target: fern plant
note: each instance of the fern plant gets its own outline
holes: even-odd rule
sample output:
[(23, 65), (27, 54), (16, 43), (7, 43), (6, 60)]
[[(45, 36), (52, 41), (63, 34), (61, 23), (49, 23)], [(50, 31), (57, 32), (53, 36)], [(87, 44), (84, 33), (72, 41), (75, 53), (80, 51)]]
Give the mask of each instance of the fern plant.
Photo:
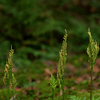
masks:
[(62, 45), (62, 47), (59, 53), (59, 55), (60, 55), (58, 68), (57, 77), (60, 88), (60, 91), (62, 88), (63, 96), (63, 100), (65, 100), (64, 87), (64, 76), (65, 68), (66, 58), (67, 52), (66, 54), (67, 48), (67, 41), (66, 43), (67, 39), (67, 32), (65, 29), (65, 34), (63, 40), (64, 38)]
[[(59, 94), (61, 89), (63, 93), (63, 95), (62, 93), (63, 97), (63, 100), (65, 100), (64, 87), (64, 76), (65, 68), (66, 58), (67, 52), (66, 54), (67, 49), (66, 51), (67, 47), (67, 42), (66, 44), (67, 38), (67, 32), (65, 29), (65, 31), (66, 35), (65, 33), (63, 40), (64, 38), (62, 45), (62, 47), (59, 53), (60, 56), (59, 61), (58, 70), (57, 75), (57, 79), (59, 86)], [(50, 83), (53, 89), (53, 94), (54, 94), (55, 80), (53, 76), (51, 74), (51, 79)], [(54, 98), (54, 97), (53, 96), (53, 98)], [(60, 97), (59, 98), (60, 100)]]
[[(93, 72), (93, 68), (95, 64), (97, 56), (99, 52), (99, 44), (92, 38), (91, 34), (90, 29), (88, 29), (89, 39), (89, 44), (87, 48), (87, 53), (89, 56), (89, 60), (88, 60), (90, 64), (91, 72), (91, 77), (90, 90), (90, 99), (88, 100), (100, 100), (100, 97), (96, 99), (94, 98), (95, 96), (92, 97), (92, 85), (93, 83), (92, 78)], [(71, 96), (70, 99), (73, 100), (87, 100), (86, 97), (82, 98), (75, 96)]]
[[(58, 69), (57, 76), (57, 80), (56, 80), (52, 74), (51, 75), (50, 84), (52, 88), (52, 100), (56, 99), (54, 98), (55, 94), (55, 89), (57, 85), (57, 81), (58, 82), (59, 87), (59, 91), (63, 90), (62, 91), (63, 95), (62, 93), (63, 100), (65, 100), (64, 85), (64, 79), (65, 69), (67, 50), (67, 31), (65, 30), (66, 35), (65, 33), (64, 38), (61, 49), (59, 53), (60, 57), (59, 60)], [(91, 86), (90, 95), (90, 99), (85, 98), (87, 97), (82, 98), (78, 96), (74, 96), (74, 95), (69, 97), (70, 100), (100, 100), (100, 97), (96, 98), (94, 94), (94, 96), (92, 96), (92, 78), (93, 68), (95, 64), (97, 56), (99, 52), (99, 44), (95, 41), (94, 40), (91, 35), (90, 29), (88, 29), (89, 39), (89, 44), (87, 48), (87, 53), (89, 56), (89, 60), (91, 71)], [(14, 50), (13, 50), (11, 45), (11, 49), (9, 53), (8, 61), (6, 63), (5, 67), (3, 80), (5, 85), (6, 85), (7, 91), (7, 100), (9, 100), (9, 96), (10, 92), (9, 94), (10, 90), (9, 92), (10, 87), (10, 85), (13, 93), (13, 100), (15, 99), (14, 97), (16, 86), (17, 85), (16, 80), (14, 76), (14, 73), (12, 73), (13, 64), (12, 61)], [(60, 100), (60, 97), (59, 98)]]
[(89, 39), (89, 44), (87, 49), (87, 53), (89, 56), (89, 60), (88, 60), (90, 64), (91, 72), (91, 82), (90, 89), (91, 87), (90, 92), (90, 100), (92, 100), (92, 84), (93, 84), (92, 80), (93, 68), (95, 64), (97, 56), (97, 55), (99, 52), (99, 44), (95, 41), (94, 40), (91, 35), (90, 29), (88, 29)]
[(11, 47), (11, 51), (10, 49), (9, 55), (8, 62), (6, 62), (4, 73), (3, 81), (6, 86), (7, 90), (7, 100), (9, 100), (9, 96), (10, 92), (9, 94), (10, 85), (13, 93), (13, 100), (14, 100), (14, 95), (16, 87), (16, 83), (17, 85), (16, 80), (13, 73), (12, 72), (13, 65), (12, 61), (14, 50), (12, 49), (12, 45)]

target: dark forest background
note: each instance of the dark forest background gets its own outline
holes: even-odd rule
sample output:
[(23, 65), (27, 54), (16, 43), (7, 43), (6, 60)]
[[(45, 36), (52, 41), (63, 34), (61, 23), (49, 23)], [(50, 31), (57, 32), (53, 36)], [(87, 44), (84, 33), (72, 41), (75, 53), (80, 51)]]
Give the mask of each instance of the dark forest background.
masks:
[(99, 32), (100, 26), (100, 0), (47, 0), (0, 0), (0, 66), (4, 66), (7, 59), (8, 53), (10, 49), (11, 45), (12, 45), (15, 51), (14, 58), (14, 64), (19, 67), (24, 66), (28, 66), (36, 59), (44, 61), (45, 60), (58, 60), (59, 56), (59, 52), (63, 38), (63, 36), (65, 33), (65, 29), (67, 29), (68, 33), (68, 53), (71, 54), (80, 54), (78, 53), (86, 54), (86, 50), (88, 43), (88, 35), (87, 30), (88, 32), (88, 27), (90, 27), (92, 36), (96, 39), (99, 44), (100, 42), (100, 30)]

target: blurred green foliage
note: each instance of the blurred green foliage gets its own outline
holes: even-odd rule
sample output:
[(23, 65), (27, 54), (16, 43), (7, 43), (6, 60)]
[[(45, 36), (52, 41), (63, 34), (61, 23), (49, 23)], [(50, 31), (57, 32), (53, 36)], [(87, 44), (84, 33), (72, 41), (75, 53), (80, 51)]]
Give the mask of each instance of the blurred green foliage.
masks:
[(57, 56), (60, 48), (60, 44), (63, 39), (62, 39), (64, 32), (65, 27), (68, 31), (68, 45), (69, 51), (74, 52), (82, 52), (86, 51), (86, 49), (88, 41), (88, 37), (87, 30), (90, 26), (93, 37), (100, 43), (100, 38), (99, 40), (100, 35), (99, 31), (100, 23), (100, 5), (99, 7), (100, 1), (98, 0), (89, 0), (91, 1), (83, 0), (48, 0), (50, 1), (44, 0), (0, 0), (0, 65), (3, 66), (3, 64), (6, 59), (11, 44), (12, 44), (15, 51), (14, 59), (17, 59), (15, 63), (19, 66), (26, 65), (26, 66), (30, 64), (35, 58), (43, 59), (41, 60), (48, 59), (57, 59)]

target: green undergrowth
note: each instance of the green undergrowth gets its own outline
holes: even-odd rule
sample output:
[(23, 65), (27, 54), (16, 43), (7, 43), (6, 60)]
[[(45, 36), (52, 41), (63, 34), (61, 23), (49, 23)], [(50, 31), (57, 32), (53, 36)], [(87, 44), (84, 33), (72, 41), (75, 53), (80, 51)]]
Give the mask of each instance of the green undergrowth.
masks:
[[(8, 61), (6, 64), (4, 72), (4, 77), (3, 79), (5, 86), (7, 89), (1, 89), (0, 92), (0, 96), (1, 100), (9, 100), (10, 98), (14, 98), (12, 99), (15, 100), (14, 97), (15, 95), (17, 100), (33, 100), (33, 98), (37, 100), (37, 99), (42, 100), (51, 100), (52, 97), (52, 100), (61, 100), (99, 100), (99, 94), (100, 90), (94, 90), (96, 89), (92, 87), (92, 81), (95, 83), (92, 78), (93, 68), (95, 64), (98, 52), (99, 52), (99, 47), (96, 41), (93, 40), (89, 30), (88, 29), (89, 39), (90, 41), (87, 50), (87, 52), (89, 56), (89, 64), (86, 63), (87, 58), (85, 55), (79, 56), (81, 55), (68, 57), (71, 63), (72, 64), (67, 65), (66, 63), (67, 49), (67, 34), (64, 35), (64, 41), (63, 41), (61, 49), (59, 53), (60, 57), (59, 58), (59, 62), (57, 63), (51, 61), (48, 62), (34, 61), (34, 64), (31, 65), (24, 68), (24, 67), (16, 69), (15, 68), (15, 72), (11, 71), (14, 66), (12, 62), (13, 55), (14, 51), (11, 45), (11, 51), (10, 49)], [(90, 63), (91, 75), (91, 87), (89, 80), (83, 78), (83, 75), (87, 73), (87, 72), (83, 67), (89, 66)], [(52, 74), (53, 70), (53, 63), (55, 67), (54, 68), (58, 70)], [(66, 68), (68, 68), (69, 72), (67, 74)], [(82, 92), (82, 90), (85, 90), (85, 93)], [(3, 72), (1, 70), (1, 76)], [(16, 85), (16, 81), (17, 83), (17, 88)], [(2, 87), (2, 85), (0, 84), (1, 85), (0, 87)], [(65, 32), (67, 32), (66, 29)], [(72, 69), (69, 68), (72, 67)], [(100, 72), (98, 75), (99, 76)], [(84, 64), (85, 62), (85, 66)], [(52, 69), (52, 73), (51, 71)], [(51, 75), (51, 79), (50, 77)]]
[[(38, 84), (36, 83), (35, 85), (37, 86), (37, 90), (31, 91), (27, 91), (29, 93), (25, 95), (24, 93), (20, 92), (18, 92), (18, 96), (21, 98), (18, 100), (28, 100), (26, 99), (30, 100), (37, 98), (36, 92), (39, 92), (40, 93), (40, 97), (39, 97), (41, 100), (51, 100), (52, 95), (51, 92), (52, 90), (48, 80), (45, 80), (43, 76), (42, 78), (41, 75), (39, 73), (43, 74), (44, 72), (44, 70), (43, 69), (47, 67), (48, 67), (48, 66), (44, 66), (43, 63), (39, 62), (38, 61), (38, 65), (37, 62), (36, 60), (34, 65), (36, 66), (34, 66), (30, 66), (29, 70), (26, 66), (25, 70), (24, 68), (22, 68), (18, 71), (15, 74), (16, 80), (18, 80), (17, 83), (18, 87), (23, 87), (23, 91), (24, 90), (26, 91), (26, 87), (23, 86), (30, 84), (29, 83), (29, 81), (28, 76), (34, 80), (35, 83), (36, 79), (40, 79), (40, 83)], [(81, 90), (82, 89), (86, 88), (90, 85), (89, 84), (88, 80), (83, 80), (85, 81), (81, 82), (78, 84), (75, 83), (75, 78), (72, 79), (65, 77), (65, 86), (66, 86), (69, 88), (65, 90), (66, 94), (70, 96), (71, 95), (76, 95), (80, 97), (83, 97), (83, 94), (85, 95), (84, 96), (89, 97), (89, 92), (86, 93), (82, 93)], [(57, 96), (58, 92), (58, 86), (55, 91), (55, 100), (57, 100), (57, 98), (56, 98), (58, 95)], [(4, 93), (3, 95), (1, 94), (3, 93), (1, 92), (0, 93), (2, 96), (2, 97), (2, 98), (6, 98), (5, 97), (6, 90), (5, 88), (5, 92), (2, 92)], [(34, 67), (35, 67), (41, 68), (36, 72), (34, 70)], [(0, 87), (4, 86), (3, 85), (2, 78), (0, 78), (1, 82), (0, 85), (1, 83)], [(73, 87), (74, 85), (77, 90), (73, 90), (71, 89), (72, 85)], [(99, 92), (100, 90), (95, 90), (95, 94)], [(75, 58), (72, 58), (71, 60), (73, 63)], [(50, 67), (49, 65), (49, 70), (50, 69), (52, 68), (52, 64)], [(2, 73), (1, 76), (1, 77), (3, 76), (3, 72), (0, 73)], [(70, 74), (73, 76), (74, 74), (75, 73)], [(97, 82), (99, 82), (99, 80), (94, 81)], [(1, 99), (1, 100), (5, 100), (6, 99)], [(74, 77), (80, 76), (78, 75)], [(3, 89), (0, 90), (3, 91), (2, 90), (4, 91)], [(33, 69), (33, 71), (32, 71), (31, 69)], [(77, 60), (77, 55), (76, 57)], [(83, 63), (85, 62), (80, 62)], [(33, 72), (34, 71), (34, 75)], [(96, 74), (99, 74), (100, 75), (99, 73)], [(86, 71), (85, 72), (86, 74)], [(44, 87), (46, 88), (43, 88)], [(32, 95), (33, 94), (35, 95)], [(48, 99), (47, 98), (48, 96)]]
[[(1, 90), (0, 91), (0, 100), (7, 100), (6, 97), (7, 93), (7, 89), (3, 89)], [(11, 95), (10, 93), (10, 98), (12, 94), (10, 90)]]
[[(27, 68), (22, 68), (18, 71), (15, 74), (16, 80), (18, 80), (17, 83), (18, 87), (23, 87), (24, 89), (22, 90), (26, 90), (26, 88), (24, 86), (30, 83), (29, 82), (28, 76), (34, 80), (35, 81), (37, 81), (35, 80), (39, 78), (41, 79), (39, 84), (36, 84), (36, 85), (38, 89), (34, 91), (27, 91), (29, 92), (26, 96), (24, 93), (20, 92), (18, 94), (20, 98), (20, 100), (32, 100), (33, 98), (37, 98), (36, 92), (39, 92), (40, 93), (40, 97), (39, 97), (41, 100), (51, 100), (52, 95), (51, 92), (52, 90), (48, 80), (45, 80), (43, 76), (42, 78), (39, 74), (39, 73), (43, 74), (44, 72), (44, 68), (48, 67), (48, 66), (45, 65), (45, 67), (42, 62), (41, 64), (41, 61), (37, 63), (37, 61), (35, 61), (33, 66), (30, 66), (30, 68), (28, 67), (29, 68), (25, 67)], [(70, 96), (71, 95), (76, 95), (80, 97), (82, 97), (83, 95), (87, 97), (89, 97), (89, 93), (83, 93), (79, 90), (89, 87), (87, 86), (89, 86), (89, 84), (88, 80), (83, 80), (85, 81), (81, 82), (78, 84), (75, 83), (75, 78), (72, 79), (65, 77), (65, 86), (66, 86), (69, 88), (65, 90), (66, 94)], [(55, 100), (57, 100), (56, 95), (57, 97), (58, 91), (58, 87), (55, 91)], [(69, 61), (74, 62), (74, 60), (78, 58), (77, 56), (75, 57), (74, 55), (71, 60)], [(6, 88), (4, 93), (3, 96), (1, 92), (0, 93), (2, 96), (3, 97), (1, 98), (5, 98)], [(3, 86), (2, 78), (0, 78), (1, 82), (0, 88), (1, 87)], [(71, 87), (74, 86), (75, 86), (77, 90), (72, 90)], [(39, 70), (35, 72), (34, 68), (35, 70), (35, 68), (39, 68)], [(53, 68), (52, 67), (52, 64), (50, 67), (49, 65), (49, 69)], [(79, 76), (81, 74), (79, 74), (77, 75), (77, 73), (75, 74), (78, 76), (75, 76), (75, 77)], [(84, 63), (84, 59), (82, 62), (78, 62), (80, 63)], [(99, 90), (96, 90), (95, 93), (96, 94)], [(2, 73), (1, 76), (1, 77), (3, 76), (3, 72), (0, 73)], [(74, 74), (75, 73), (70, 74), (73, 76)], [(99, 80), (96, 80), (96, 82), (99, 82)], [(87, 73), (86, 71), (82, 74)], [(33, 68), (33, 72), (32, 70)], [(34, 75), (33, 73), (34, 71)], [(99, 73), (96, 74), (99, 74), (100, 75)], [(3, 100), (5, 99), (3, 99), (1, 99)], [(43, 88), (44, 87), (46, 88)], [(2, 89), (1, 90), (2, 92)], [(35, 95), (32, 95), (33, 94)], [(47, 98), (48, 96), (48, 99)]]
[[(66, 94), (66, 99), (64, 100), (71, 100), (73, 99), (68, 99), (69, 97), (74, 96), (81, 98), (82, 98), (86, 97), (87, 99), (85, 100), (89, 100), (90, 94), (89, 92), (81, 93), (83, 92), (77, 91), (73, 91), (69, 89), (66, 91), (68, 93), (68, 90), (70, 94), (68, 94), (68, 96)], [(17, 97), (18, 100), (34, 100), (32, 99), (37, 97), (37, 94), (36, 96), (34, 91), (30, 91), (29, 95), (25, 95), (24, 93), (20, 92), (17, 93), (17, 96), (19, 96), (19, 98)], [(52, 94), (50, 93), (51, 91), (50, 87), (49, 90), (50, 88), (49, 92), (44, 92), (47, 90), (41, 90), (41, 96), (38, 98), (41, 100), (51, 100)], [(2, 100), (6, 100), (6, 93), (7, 93), (6, 89), (2, 89), (1, 91), (0, 89), (0, 99)], [(93, 91), (93, 96), (95, 96), (95, 99), (99, 97), (100, 97), (100, 89)], [(10, 97), (13, 97), (11, 95), (13, 94), (11, 92)], [(56, 96), (55, 100), (58, 100)], [(44, 82), (42, 83), (46, 83), (48, 82)], [(44, 86), (43, 84), (42, 86)], [(34, 96), (33, 94), (34, 92)], [(56, 92), (57, 94), (57, 91)]]
[[(77, 97), (81, 98), (81, 99), (74, 99), (77, 100), (84, 100), (82, 98), (85, 98), (86, 96), (86, 100), (91, 100), (89, 99), (90, 97), (90, 93), (88, 92), (83, 93), (79, 91), (78, 90), (76, 95), (72, 95), (76, 97), (73, 98)], [(98, 100), (100, 100), (100, 93), (100, 89), (96, 90), (92, 92), (93, 93), (93, 97), (94, 99), (92, 100), (96, 100), (98, 97), (99, 99)], [(71, 100), (73, 100), (72, 98)]]
[[(22, 87), (25, 92), (26, 90), (28, 93), (29, 94), (25, 94), (21, 92), (18, 92), (18, 95), (20, 99), (18, 100), (33, 100), (34, 97), (34, 99), (37, 98), (36, 92), (39, 92), (40, 93), (40, 97), (39, 97), (41, 100), (51, 100), (52, 95), (51, 92), (52, 90), (48, 80), (45, 80), (44, 77), (43, 77), (39, 74), (43, 74), (44, 72), (44, 68), (48, 68), (47, 67), (50, 69), (52, 69), (53, 66), (51, 64), (49, 67), (43, 64), (40, 60), (40, 62), (34, 61), (33, 65), (28, 67), (22, 68), (15, 73), (16, 80), (18, 80), (17, 82), (17, 86), (20, 87)], [(87, 88), (89, 85), (89, 84), (88, 80), (83, 80), (85, 81), (81, 82), (78, 84), (75, 83), (75, 77), (77, 77), (83, 73), (84, 74), (85, 74), (88, 72), (83, 70), (83, 72), (79, 74), (77, 72), (76, 74), (72, 73), (71, 72), (72, 77), (73, 75), (76, 76), (72, 79), (66, 77), (68, 76), (65, 77), (65, 86), (66, 86), (69, 88), (65, 90), (67, 91), (65, 91), (67, 95), (65, 96), (70, 95), (68, 96), (73, 95), (75, 95), (81, 97), (86, 97), (84, 96), (89, 97), (89, 92), (85, 93), (83, 93), (82, 94), (81, 89)], [(31, 91), (33, 90), (27, 91), (25, 86), (26, 85), (30, 84), (29, 83), (29, 81), (28, 76), (34, 80), (34, 82), (38, 79), (40, 79), (40, 83), (38, 84), (36, 83), (35, 85), (37, 86), (37, 90)], [(3, 98), (6, 98), (6, 93), (5, 95), (6, 91), (6, 89), (3, 90), (2, 88), (1, 91), (5, 91), (5, 92), (0, 92), (0, 95), (2, 95), (0, 98), (2, 97), (3, 99), (0, 100), (7, 100)], [(71, 57), (70, 61), (73, 62), (78, 58), (77, 55), (75, 55)], [(58, 86), (55, 91), (55, 100), (59, 100), (56, 98), (58, 97), (57, 93), (58, 95)], [(1, 83), (0, 87), (4, 86), (3, 85), (2, 79), (3, 75), (3, 72), (0, 73), (1, 75), (0, 74), (1, 79), (0, 77), (1, 82), (0, 85)], [(72, 85), (73, 87), (74, 85), (77, 90), (73, 90), (71, 89)], [(94, 90), (96, 91), (92, 91), (94, 92), (98, 94), (98, 93), (100, 90)], [(80, 61), (79, 63), (83, 63), (87, 60), (82, 60), (84, 61)], [(35, 72), (36, 68), (40, 69), (37, 72), (36, 70)], [(100, 75), (100, 73), (97, 73), (97, 75)], [(94, 81), (97, 82), (99, 82), (99, 80)], [(83, 57), (83, 59), (85, 58), (87, 57)], [(74, 63), (70, 63), (73, 64), (74, 66)], [(77, 67), (76, 65), (75, 67)], [(69, 71), (68, 73), (70, 73)], [(81, 55), (80, 56), (81, 58)], [(44, 87), (46, 88), (43, 88)], [(47, 98), (48, 96), (48, 99)]]

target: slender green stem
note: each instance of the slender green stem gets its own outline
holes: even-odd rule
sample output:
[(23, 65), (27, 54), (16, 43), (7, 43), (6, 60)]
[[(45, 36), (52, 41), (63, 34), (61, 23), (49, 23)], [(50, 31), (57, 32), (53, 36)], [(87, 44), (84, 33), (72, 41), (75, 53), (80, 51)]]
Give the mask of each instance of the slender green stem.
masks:
[(7, 100), (9, 100), (9, 89), (6, 83), (7, 93)]
[(9, 92), (10, 86), (10, 82), (11, 74), (11, 70), (9, 73), (8, 85), (7, 83), (8, 87), (7, 85), (7, 100), (9, 100), (9, 98), (10, 90)]
[(90, 100), (92, 100), (92, 86), (93, 82), (92, 79), (93, 71), (93, 67), (91, 67), (91, 80), (90, 91)]
[(59, 87), (59, 100), (60, 100), (60, 91), (61, 89)]
[(64, 89), (64, 75), (63, 77), (62, 84), (62, 88), (63, 96), (63, 100), (65, 100)]
[(15, 100), (14, 95), (14, 90), (12, 91), (13, 93), (13, 100)]
[(54, 100), (54, 89), (52, 87), (52, 100)]
[(7, 100), (9, 100), (9, 94), (10, 82), (9, 83), (10, 80), (8, 78), (8, 82), (7, 93)]

